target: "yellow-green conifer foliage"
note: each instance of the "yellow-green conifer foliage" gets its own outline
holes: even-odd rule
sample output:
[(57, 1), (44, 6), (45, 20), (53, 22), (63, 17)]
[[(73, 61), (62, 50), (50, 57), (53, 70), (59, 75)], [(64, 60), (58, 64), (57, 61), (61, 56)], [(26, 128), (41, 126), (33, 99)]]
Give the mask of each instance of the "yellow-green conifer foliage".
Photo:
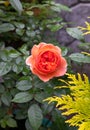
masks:
[(68, 123), (72, 126), (74, 126), (78, 127), (78, 130), (90, 130), (90, 85), (88, 77), (87, 77), (84, 73), (82, 77), (79, 73), (77, 75), (69, 74), (67, 74), (68, 78), (68, 81), (62, 80), (60, 81), (65, 83), (65, 86), (60, 86), (55, 88), (69, 88), (70, 90), (70, 94), (65, 95), (61, 95), (61, 97), (57, 97), (57, 96), (47, 98), (45, 101), (49, 101), (49, 103), (54, 102), (56, 102), (56, 107), (60, 110), (62, 111), (62, 115), (68, 116), (72, 115), (67, 121), (66, 119), (66, 123)]

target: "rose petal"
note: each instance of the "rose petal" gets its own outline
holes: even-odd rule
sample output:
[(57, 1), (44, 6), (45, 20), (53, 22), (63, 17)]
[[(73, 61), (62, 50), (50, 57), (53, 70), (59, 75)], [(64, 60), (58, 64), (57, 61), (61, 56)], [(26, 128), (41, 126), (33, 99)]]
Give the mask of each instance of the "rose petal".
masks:
[(26, 63), (27, 65), (31, 65), (31, 57), (33, 56), (29, 56), (28, 58), (27, 56)]
[(49, 50), (50, 51), (54, 52), (59, 53), (60, 56), (61, 54), (61, 49), (58, 47), (51, 44), (44, 44), (44, 46), (41, 46), (40, 51), (39, 49), (39, 53), (43, 52), (44, 50), (44, 52)]
[[(42, 42), (38, 45), (34, 45), (31, 51), (31, 56), (29, 56), (26, 60), (26, 64), (29, 65), (31, 70), (33, 74), (37, 75), (41, 80), (45, 82), (48, 81), (54, 77), (62, 76), (66, 73), (67, 69), (67, 64), (66, 60), (62, 57), (61, 53), (61, 49), (57, 46), (55, 46), (52, 44), (47, 44), (43, 42)], [(56, 70), (54, 66), (53, 65), (54, 70), (52, 72), (48, 71), (43, 71), (43, 67), (42, 70), (40, 67), (40, 70), (38, 65), (40, 58), (43, 52), (44, 53), (48, 51), (53, 52), (58, 58), (58, 62), (55, 63), (57, 63), (57, 67)]]
[(67, 69), (67, 64), (66, 60), (62, 57), (61, 63), (57, 70), (57, 71), (54, 72), (55, 77), (62, 76), (66, 73)]
[(38, 55), (40, 48), (46, 44), (43, 42), (42, 42), (38, 45), (34, 45), (31, 51), (31, 55), (32, 54), (34, 58)]

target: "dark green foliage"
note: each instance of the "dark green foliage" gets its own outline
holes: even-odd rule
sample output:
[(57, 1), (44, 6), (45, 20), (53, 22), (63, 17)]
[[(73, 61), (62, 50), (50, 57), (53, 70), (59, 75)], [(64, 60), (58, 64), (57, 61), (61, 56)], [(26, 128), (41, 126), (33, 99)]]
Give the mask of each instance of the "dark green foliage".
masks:
[[(54, 32), (58, 30), (64, 26), (64, 24), (62, 24), (63, 19), (61, 17), (57, 17), (58, 12), (64, 10), (70, 11), (68, 7), (65, 6), (60, 4), (56, 4), (56, 3), (50, 0), (49, 1), (41, 0), (43, 1), (37, 0), (21, 0), (23, 1), (17, 0), (9, 0), (9, 4), (7, 4), (7, 7), (4, 0), (2, 5), (1, 3), (0, 5), (0, 125), (2, 128), (13, 127), (17, 127), (17, 121), (22, 119), (26, 120), (26, 121), (25, 125), (27, 130), (35, 130), (48, 129), (47, 124), (45, 127), (42, 122), (45, 118), (46, 120), (46, 115), (51, 114), (51, 117), (54, 109), (54, 105), (49, 106), (44, 103), (43, 100), (49, 96), (53, 95), (54, 91), (53, 92), (53, 87), (57, 81), (58, 80), (52, 80), (48, 83), (44, 83), (35, 76), (33, 76), (29, 68), (26, 66), (25, 61), (27, 57), (31, 53), (30, 51), (33, 45), (43, 41), (45, 34), (46, 36), (45, 31), (50, 30), (54, 35)], [(64, 56), (67, 54), (67, 49), (63, 49), (63, 51), (62, 52)], [(53, 40), (51, 37), (48, 42), (52, 42)], [(54, 127), (51, 122), (50, 126)], [(54, 122), (58, 125), (54, 118)]]

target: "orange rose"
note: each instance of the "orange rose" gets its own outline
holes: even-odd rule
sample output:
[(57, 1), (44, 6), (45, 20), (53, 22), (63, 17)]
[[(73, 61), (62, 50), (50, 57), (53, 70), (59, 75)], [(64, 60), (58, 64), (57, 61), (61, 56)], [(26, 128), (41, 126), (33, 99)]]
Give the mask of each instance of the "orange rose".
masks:
[(31, 51), (31, 56), (29, 56), (26, 60), (26, 64), (29, 65), (31, 70), (33, 74), (37, 75), (41, 80), (45, 82), (50, 80), (50, 79), (54, 77), (63, 76), (65, 73), (67, 69), (67, 63), (65, 59), (65, 58), (62, 57), (61, 53), (61, 49), (59, 47), (55, 46), (52, 44), (48, 44), (41, 42), (43, 43), (41, 43), (38, 45), (34, 45)]

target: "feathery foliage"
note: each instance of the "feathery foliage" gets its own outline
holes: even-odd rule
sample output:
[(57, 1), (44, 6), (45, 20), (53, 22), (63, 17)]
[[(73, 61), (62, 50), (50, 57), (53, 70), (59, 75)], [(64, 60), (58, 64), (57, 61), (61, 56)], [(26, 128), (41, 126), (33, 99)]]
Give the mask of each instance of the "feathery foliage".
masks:
[(63, 80), (59, 80), (67, 85), (63, 86), (59, 86), (55, 88), (69, 88), (70, 90), (70, 94), (65, 95), (61, 95), (61, 97), (57, 97), (57, 96), (47, 98), (45, 101), (49, 101), (49, 103), (54, 102), (58, 103), (56, 105), (56, 106), (58, 109), (62, 111), (62, 115), (68, 116), (72, 116), (70, 118), (66, 120), (66, 123), (68, 123), (72, 126), (74, 126), (78, 127), (78, 130), (90, 130), (90, 85), (88, 77), (87, 77), (84, 73), (82, 77), (79, 73), (77, 75), (71, 74), (67, 74), (68, 78), (68, 81)]

